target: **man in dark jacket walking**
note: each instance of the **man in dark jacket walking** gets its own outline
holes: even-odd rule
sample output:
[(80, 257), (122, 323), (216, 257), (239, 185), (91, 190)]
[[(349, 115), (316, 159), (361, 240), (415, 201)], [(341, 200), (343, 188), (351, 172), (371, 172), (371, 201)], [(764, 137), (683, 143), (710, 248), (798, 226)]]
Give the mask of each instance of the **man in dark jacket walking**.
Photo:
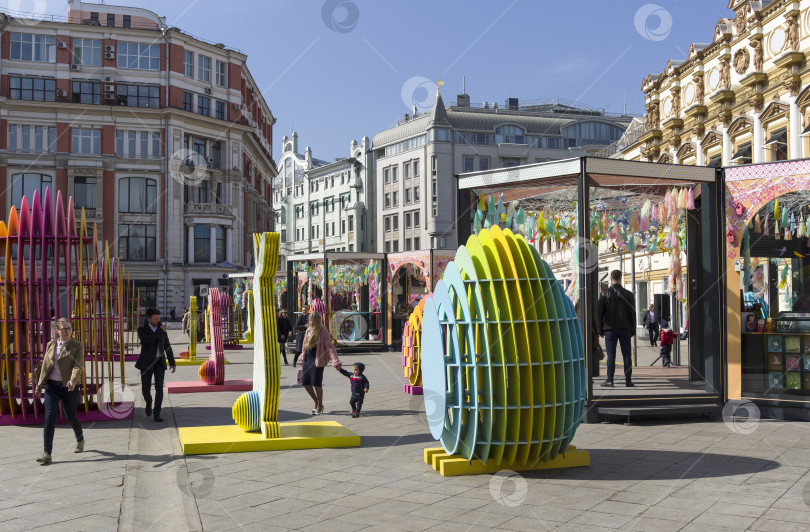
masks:
[(601, 293), (597, 305), (596, 324), (599, 335), (605, 338), (607, 357), (607, 379), (601, 386), (614, 387), (613, 381), (615, 369), (616, 347), (618, 342), (621, 348), (626, 382), (626, 386), (630, 387), (634, 386), (631, 379), (632, 367), (631, 338), (635, 335), (636, 323), (636, 315), (634, 297), (632, 293), (621, 286), (622, 274), (620, 270), (613, 270), (610, 275), (611, 285)]
[(656, 347), (658, 342), (660, 317), (654, 310), (654, 305), (650, 304), (648, 310), (646, 310), (643, 316), (643, 326), (648, 329), (650, 342), (651, 346)]
[(303, 342), (308, 323), (309, 315), (307, 305), (303, 305), (301, 314), (297, 319), (295, 325), (296, 341), (294, 355), (293, 366), (296, 366), (298, 358), (303, 351)]
[[(146, 312), (146, 320), (143, 326), (139, 327), (137, 331), (141, 344), (141, 352), (135, 366), (141, 373), (142, 393), (146, 403), (146, 416), (154, 416), (154, 421), (163, 422), (160, 413), (163, 397), (163, 387), (167, 358), (173, 374), (176, 369), (174, 356), (166, 330), (166, 326), (161, 324), (159, 310), (150, 307)], [(154, 375), (155, 389), (154, 410), (152, 406), (151, 384)]]
[(280, 350), (285, 365), (289, 365), (287, 360), (285, 344), (292, 333), (292, 326), (287, 316), (287, 310), (282, 308), (277, 319), (277, 333)]

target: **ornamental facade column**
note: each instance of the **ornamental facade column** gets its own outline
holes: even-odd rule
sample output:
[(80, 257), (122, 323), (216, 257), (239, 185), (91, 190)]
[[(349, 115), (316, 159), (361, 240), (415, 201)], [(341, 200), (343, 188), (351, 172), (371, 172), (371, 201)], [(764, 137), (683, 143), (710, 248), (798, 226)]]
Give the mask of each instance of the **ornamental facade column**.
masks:
[(789, 133), (788, 137), (789, 151), (789, 159), (798, 159), (803, 157), (802, 148), (802, 140), (800, 136), (802, 129), (800, 109), (797, 103), (797, 96), (790, 96), (789, 101)]
[(752, 150), (752, 163), (760, 163), (764, 161), (763, 138), (762, 122), (758, 111), (753, 116), (753, 127)]
[(732, 157), (732, 147), (728, 130), (728, 126), (724, 126), (722, 129), (722, 166), (730, 166), (730, 162)]
[(211, 223), (210, 227), (209, 246), (209, 262), (212, 264), (216, 264), (216, 235), (217, 225)]

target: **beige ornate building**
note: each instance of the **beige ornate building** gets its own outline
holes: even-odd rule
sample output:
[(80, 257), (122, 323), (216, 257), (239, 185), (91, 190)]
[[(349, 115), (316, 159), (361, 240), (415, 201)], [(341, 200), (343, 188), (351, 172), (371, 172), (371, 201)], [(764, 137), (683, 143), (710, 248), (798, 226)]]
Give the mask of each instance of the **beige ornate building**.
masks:
[(810, 152), (807, 135), (810, 130), (810, 63), (807, 59), (810, 48), (810, 0), (791, 1), (781, 0), (748, 1), (730, 0), (729, 5), (732, 17), (718, 20), (710, 43), (691, 43), (687, 59), (670, 60), (661, 74), (649, 74), (642, 83), (646, 106), (646, 122), (631, 125), (624, 137), (602, 154), (625, 159), (700, 165), (726, 166), (806, 157)]

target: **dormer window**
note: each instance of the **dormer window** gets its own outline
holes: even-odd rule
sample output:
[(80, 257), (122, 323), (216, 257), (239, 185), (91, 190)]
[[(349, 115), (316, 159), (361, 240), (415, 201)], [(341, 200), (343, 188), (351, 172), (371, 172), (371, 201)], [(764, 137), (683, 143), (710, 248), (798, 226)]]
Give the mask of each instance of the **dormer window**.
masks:
[(510, 143), (513, 144), (524, 144), (526, 143), (524, 131), (520, 128), (516, 126), (507, 125), (496, 128), (495, 140), (496, 144)]

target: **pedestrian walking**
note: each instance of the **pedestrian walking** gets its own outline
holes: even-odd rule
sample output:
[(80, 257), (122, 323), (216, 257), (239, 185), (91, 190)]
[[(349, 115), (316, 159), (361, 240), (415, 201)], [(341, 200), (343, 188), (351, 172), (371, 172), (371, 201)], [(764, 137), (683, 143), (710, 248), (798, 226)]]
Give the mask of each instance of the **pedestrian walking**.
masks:
[(623, 359), (626, 387), (632, 387), (632, 365), (631, 338), (635, 335), (636, 323), (636, 314), (634, 298), (632, 293), (621, 286), (622, 274), (621, 270), (613, 270), (610, 275), (611, 285), (600, 294), (597, 306), (596, 323), (600, 337), (605, 338), (607, 357), (607, 373), (606, 380), (600, 386), (614, 387), (615, 362), (617, 342), (620, 344)]
[(172, 322), (176, 321), (176, 309), (173, 307), (172, 307), (169, 314), (170, 314), (170, 318)]
[(44, 448), (43, 455), (36, 460), (44, 465), (51, 463), (56, 419), (60, 402), (64, 413), (74, 433), (76, 441), (74, 452), (79, 453), (84, 450), (85, 441), (81, 425), (76, 414), (81, 378), (84, 367), (84, 344), (72, 339), (72, 323), (67, 318), (60, 318), (53, 324), (58, 336), (46, 344), (44, 359), (34, 372), (36, 379), (35, 394), (38, 398), (44, 393), (45, 418), (43, 430)]
[(286, 343), (292, 332), (292, 326), (287, 316), (287, 310), (282, 308), (277, 319), (277, 333), (280, 352), (283, 358), (285, 365), (289, 365), (286, 353)]
[(353, 363), (353, 373), (341, 368), (337, 371), (350, 379), (351, 387), (351, 392), (350, 405), (352, 409), (351, 417), (356, 418), (360, 416), (360, 412), (363, 404), (365, 394), (369, 393), (369, 381), (363, 374), (365, 368), (364, 364), (360, 362)]
[(294, 352), (293, 366), (296, 366), (303, 351), (304, 336), (307, 329), (308, 319), (308, 305), (303, 305), (301, 314), (297, 319), (295, 325), (296, 340)]
[(660, 353), (660, 357), (662, 361), (662, 366), (667, 367), (672, 367), (671, 358), (672, 347), (677, 336), (675, 332), (670, 328), (669, 324), (666, 320), (662, 320), (661, 325), (662, 329), (660, 335), (660, 340), (661, 346)]
[(184, 307), (184, 313), (182, 319), (182, 332), (186, 334), (190, 337), (190, 311), (188, 307)]
[(650, 343), (652, 347), (657, 347), (657, 343), (659, 334), (659, 327), (660, 317), (654, 310), (654, 305), (650, 303), (648, 310), (645, 311), (643, 317), (643, 326), (648, 330)]
[[(144, 325), (138, 328), (137, 332), (141, 343), (141, 352), (135, 366), (141, 373), (142, 392), (146, 405), (145, 411), (147, 416), (153, 416), (154, 422), (162, 422), (160, 415), (163, 397), (163, 386), (167, 360), (173, 374), (176, 369), (175, 362), (170, 342), (166, 330), (166, 326), (160, 322), (160, 311), (154, 308), (149, 308), (146, 312), (146, 319)], [(154, 409), (151, 391), (153, 377), (155, 386)]]
[(331, 358), (332, 364), (337, 370), (341, 370), (341, 363), (331, 339), (328, 329), (322, 325), (322, 318), (320, 313), (312, 312), (309, 316), (308, 324), (303, 341), (304, 352), (298, 362), (299, 368), (302, 372), (301, 383), (314, 402), (315, 406), (312, 411), (312, 415), (322, 414), (324, 410), (323, 401), (323, 377), (324, 369)]

